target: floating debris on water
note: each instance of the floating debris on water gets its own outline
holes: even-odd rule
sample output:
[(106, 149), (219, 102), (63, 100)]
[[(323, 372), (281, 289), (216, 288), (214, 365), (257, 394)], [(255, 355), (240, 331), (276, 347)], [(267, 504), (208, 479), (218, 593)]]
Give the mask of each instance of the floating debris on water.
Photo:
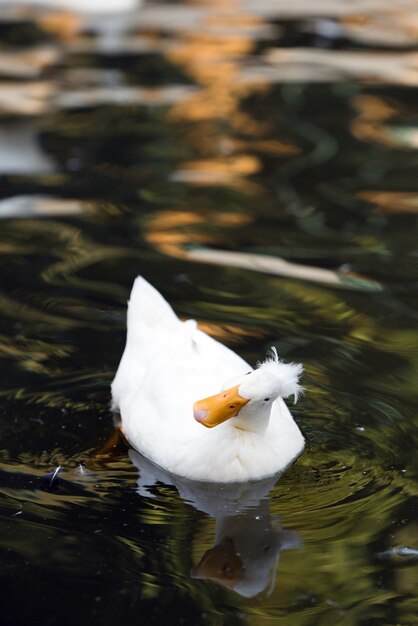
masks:
[(58, 475), (62, 469), (62, 465), (58, 465), (54, 470), (48, 473), (41, 479), (40, 488), (46, 491), (52, 491), (56, 489), (58, 485)]
[(377, 557), (381, 560), (386, 560), (399, 557), (403, 559), (414, 560), (412, 561), (418, 560), (418, 548), (413, 547), (409, 546), (398, 546), (400, 547), (395, 547), (379, 553), (378, 552)]

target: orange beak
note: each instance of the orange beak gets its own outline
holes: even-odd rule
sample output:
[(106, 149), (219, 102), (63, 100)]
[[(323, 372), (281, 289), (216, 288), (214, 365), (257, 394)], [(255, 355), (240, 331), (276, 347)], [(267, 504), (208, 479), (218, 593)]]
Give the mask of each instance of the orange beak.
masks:
[(239, 386), (235, 386), (218, 394), (199, 401), (194, 404), (193, 408), (196, 421), (209, 428), (215, 427), (228, 419), (237, 415), (241, 408), (247, 404), (249, 400), (242, 397), (238, 394), (238, 390)]

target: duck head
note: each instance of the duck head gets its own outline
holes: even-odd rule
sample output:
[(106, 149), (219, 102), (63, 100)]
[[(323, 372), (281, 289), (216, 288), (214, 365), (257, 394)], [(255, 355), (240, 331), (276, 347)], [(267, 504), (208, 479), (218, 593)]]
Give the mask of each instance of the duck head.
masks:
[(272, 404), (278, 397), (286, 398), (292, 395), (297, 398), (302, 389), (298, 382), (303, 370), (302, 364), (286, 363), (279, 360), (276, 350), (272, 348), (273, 356), (262, 363), (255, 369), (233, 381), (230, 381), (220, 393), (198, 401), (193, 406), (195, 420), (208, 428), (212, 428), (234, 417), (234, 425), (244, 430), (253, 430), (256, 423), (264, 422), (270, 415)]
[(232, 589), (244, 579), (245, 575), (245, 567), (241, 558), (237, 553), (232, 539), (229, 537), (224, 537), (219, 543), (212, 548), (206, 551), (198, 564), (192, 568), (191, 573), (192, 578), (207, 580), (212, 580), (225, 586)]

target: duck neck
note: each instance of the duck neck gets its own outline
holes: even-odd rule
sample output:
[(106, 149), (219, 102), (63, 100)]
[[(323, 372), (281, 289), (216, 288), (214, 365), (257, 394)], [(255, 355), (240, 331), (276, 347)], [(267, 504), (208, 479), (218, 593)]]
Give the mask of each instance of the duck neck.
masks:
[(246, 405), (241, 409), (236, 417), (230, 419), (229, 421), (232, 427), (241, 430), (259, 434), (260, 435), (264, 435), (267, 429), (269, 422), (271, 410), (271, 405), (264, 407), (258, 407), (256, 412), (253, 407)]

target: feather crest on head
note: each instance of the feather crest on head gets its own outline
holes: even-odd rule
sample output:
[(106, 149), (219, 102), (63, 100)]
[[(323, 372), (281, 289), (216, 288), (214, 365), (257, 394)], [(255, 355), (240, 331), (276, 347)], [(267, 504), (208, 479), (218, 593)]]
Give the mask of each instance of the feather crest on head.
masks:
[(299, 383), (299, 379), (303, 371), (303, 364), (291, 363), (285, 363), (279, 359), (276, 348), (272, 346), (270, 355), (263, 363), (258, 363), (256, 369), (248, 379), (243, 381), (239, 388), (239, 392), (243, 397), (260, 398), (278, 397), (287, 398), (293, 394), (296, 403), (299, 395), (303, 392), (303, 388)]

